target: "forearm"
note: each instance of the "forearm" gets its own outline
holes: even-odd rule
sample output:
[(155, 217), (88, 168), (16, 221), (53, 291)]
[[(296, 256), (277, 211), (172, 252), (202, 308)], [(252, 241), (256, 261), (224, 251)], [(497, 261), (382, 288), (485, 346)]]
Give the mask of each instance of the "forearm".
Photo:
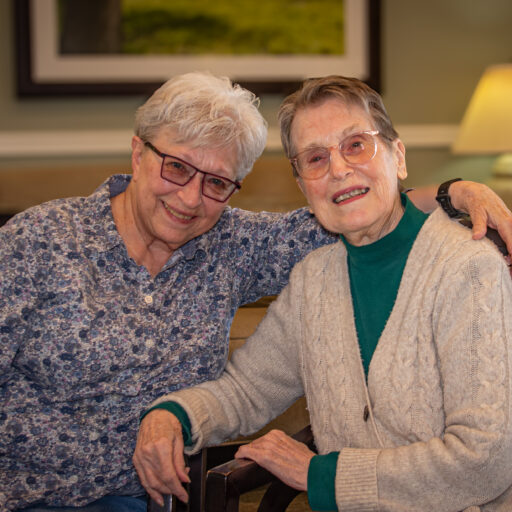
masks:
[(296, 343), (299, 337), (292, 312), (294, 308), (289, 304), (289, 293), (287, 288), (269, 309), (267, 315), (256, 331), (241, 348), (235, 351), (224, 372), (218, 380), (209, 382), (162, 397), (159, 401), (174, 401), (181, 405), (190, 418), (194, 444), (192, 451), (206, 444), (214, 444), (239, 435), (247, 435), (259, 429), (284, 410), (303, 394), (303, 390), (300, 375), (300, 350)]
[[(470, 213), (468, 206), (473, 203), (478, 204), (480, 201), (484, 207), (488, 198), (482, 195), (487, 191), (482, 187), (486, 186), (476, 183), (462, 180), (456, 181), (443, 183), (447, 188), (448, 195), (451, 203), (454, 209), (466, 213)], [(437, 183), (408, 190), (407, 194), (415, 206), (426, 213), (430, 213), (439, 206), (439, 202), (436, 200), (440, 187)], [(495, 200), (500, 200), (497, 196)]]
[[(488, 208), (492, 203), (502, 204), (501, 199), (496, 195), (486, 186), (482, 184), (469, 181), (455, 180), (452, 183), (448, 182), (444, 183), (447, 189), (450, 202), (454, 209), (467, 214), (471, 214), (471, 208), (473, 205)], [(436, 196), (438, 195), (440, 184), (432, 184), (408, 190), (407, 194), (415, 206), (426, 213), (430, 213), (439, 206)]]
[(438, 185), (430, 185), (413, 189), (407, 192), (407, 196), (409, 197), (416, 207), (426, 213), (429, 213), (439, 206), (436, 200)]
[(278, 295), (288, 282), (290, 273), (295, 264), (304, 258), (308, 253), (321, 246), (337, 241), (337, 238), (323, 230), (314, 217), (305, 207), (288, 213), (248, 212), (234, 209), (228, 228), (230, 232), (237, 233), (236, 239), (239, 246), (240, 256), (237, 257), (237, 275), (245, 277), (241, 280), (242, 303), (253, 301), (265, 295)]
[(276, 356), (274, 352), (266, 348), (251, 347), (250, 340), (243, 347), (237, 350), (233, 356), (234, 360), (227, 365), (226, 369), (218, 380), (204, 383), (166, 396), (165, 400), (172, 400), (181, 406), (190, 419), (192, 439), (192, 446), (187, 446), (186, 453), (192, 453), (206, 445), (214, 445), (244, 435), (248, 435), (260, 429), (295, 401), (303, 392), (298, 378), (291, 388), (283, 383), (283, 378), (272, 364), (267, 365), (261, 360), (265, 358), (274, 363), (278, 360), (277, 368), (284, 368), (285, 375), (293, 364)]
[[(338, 460), (335, 485), (337, 505), (342, 510), (370, 509), (397, 510), (463, 510), (472, 504), (481, 505), (494, 499), (504, 492), (510, 484), (509, 476), (512, 469), (510, 452), (509, 433), (497, 436), (474, 428), (470, 425), (452, 425), (452, 433), (423, 442), (383, 449), (364, 449), (346, 448), (341, 450)], [(477, 443), (468, 442), (464, 435), (470, 428), (475, 438), (480, 438)], [(479, 420), (480, 428), (485, 421), (482, 416)], [(491, 449), (486, 454), (486, 445)]]

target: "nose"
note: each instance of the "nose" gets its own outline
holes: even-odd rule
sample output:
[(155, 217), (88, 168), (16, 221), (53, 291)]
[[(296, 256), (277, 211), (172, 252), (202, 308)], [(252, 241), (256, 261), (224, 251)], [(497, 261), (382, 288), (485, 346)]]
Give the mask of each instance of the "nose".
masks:
[(331, 176), (337, 179), (344, 179), (348, 176), (352, 174), (354, 171), (350, 164), (343, 158), (338, 148), (331, 148), (330, 153), (329, 172)]
[(179, 188), (178, 195), (179, 198), (185, 206), (191, 209), (196, 208), (201, 204), (202, 200), (202, 187), (203, 175), (197, 171), (189, 183)]

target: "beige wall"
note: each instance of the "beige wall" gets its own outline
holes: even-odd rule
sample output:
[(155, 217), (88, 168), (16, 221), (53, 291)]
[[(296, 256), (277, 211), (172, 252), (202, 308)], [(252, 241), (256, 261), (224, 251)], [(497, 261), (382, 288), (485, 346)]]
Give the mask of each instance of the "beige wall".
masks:
[[(489, 176), (492, 158), (456, 158), (450, 154), (449, 143), (480, 75), (488, 64), (512, 61), (512, 2), (508, 0), (383, 0), (382, 19), (382, 92), (389, 111), (408, 147), (409, 186), (442, 180), (446, 177), (459, 175), (466, 178), (486, 180)], [(3, 78), (0, 83), (0, 211), (27, 206), (54, 196), (89, 192), (106, 175), (115, 170), (129, 171), (129, 136), (134, 110), (143, 101), (143, 97), (49, 98), (17, 99), (15, 89), (14, 45), (12, 1), (2, 0), (0, 4), (0, 62)], [(43, 133), (63, 130), (80, 138), (82, 131), (98, 130), (127, 130), (127, 144), (114, 154), (104, 155), (39, 156), (28, 158), (21, 154), (4, 156), (7, 136), (26, 132), (26, 145), (30, 146)], [(269, 190), (277, 174), (290, 172), (276, 150), (267, 152), (259, 167), (234, 203), (255, 208), (260, 198), (264, 205), (272, 203), (280, 189)], [(262, 109), (271, 126), (275, 128), (275, 113), (281, 98), (277, 96), (263, 96)], [(283, 209), (298, 204), (300, 198), (293, 189), (279, 207)], [(282, 190), (294, 187), (293, 180), (280, 176)], [(417, 128), (425, 128), (427, 136), (409, 137)], [(59, 185), (50, 185), (51, 176)], [(40, 186), (33, 187), (34, 179)]]

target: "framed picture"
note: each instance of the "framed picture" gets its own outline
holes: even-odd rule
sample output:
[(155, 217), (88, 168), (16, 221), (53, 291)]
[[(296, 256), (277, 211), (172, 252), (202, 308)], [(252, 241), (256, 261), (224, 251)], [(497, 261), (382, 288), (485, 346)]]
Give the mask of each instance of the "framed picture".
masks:
[[(103, 0), (44, 0), (13, 0), (16, 32), (18, 95), (23, 96), (48, 95), (91, 95), (148, 94), (173, 75), (199, 70), (208, 70), (215, 74), (225, 75), (257, 93), (290, 93), (305, 77), (339, 74), (359, 77), (376, 89), (380, 89), (380, 0), (331, 0), (296, 2), (269, 0), (253, 0), (246, 2), (195, 0), (163, 1), (159, 13), (150, 12), (156, 2), (140, 2), (136, 13), (123, 11), (125, 0), (113, 0), (114, 11), (103, 13), (103, 21), (86, 17), (91, 14), (96, 15), (113, 3)], [(305, 3), (311, 11), (302, 14), (282, 12), (272, 14), (269, 9), (283, 8)], [(66, 18), (62, 11), (67, 1), (76, 10), (81, 3), (87, 11), (74, 13), (75, 25)], [(229, 13), (226, 9), (246, 9), (254, 2), (254, 14)], [(224, 4), (224, 11), (204, 13), (206, 6), (218, 6)], [(104, 51), (98, 44), (105, 33), (109, 38)], [(283, 20), (296, 24), (280, 27), (276, 23)], [(257, 22), (255, 13), (268, 16)], [(81, 47), (76, 47), (77, 40), (84, 39)], [(132, 10), (136, 1), (126, 2)], [(148, 39), (140, 40), (145, 31)], [(249, 26), (246, 17), (256, 25)], [(300, 15), (305, 21), (300, 25)], [(104, 31), (97, 34), (98, 27)]]

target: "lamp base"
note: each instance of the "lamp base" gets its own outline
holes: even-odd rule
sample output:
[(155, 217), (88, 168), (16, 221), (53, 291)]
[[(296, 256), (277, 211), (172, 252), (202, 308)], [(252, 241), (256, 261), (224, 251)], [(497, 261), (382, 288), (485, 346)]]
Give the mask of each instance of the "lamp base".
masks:
[(486, 184), (499, 195), (508, 207), (510, 209), (512, 209), (512, 153), (506, 153), (497, 158), (492, 168), (492, 178)]
[(492, 169), (494, 176), (499, 177), (505, 177), (512, 178), (512, 153), (505, 153), (498, 157), (495, 162)]

